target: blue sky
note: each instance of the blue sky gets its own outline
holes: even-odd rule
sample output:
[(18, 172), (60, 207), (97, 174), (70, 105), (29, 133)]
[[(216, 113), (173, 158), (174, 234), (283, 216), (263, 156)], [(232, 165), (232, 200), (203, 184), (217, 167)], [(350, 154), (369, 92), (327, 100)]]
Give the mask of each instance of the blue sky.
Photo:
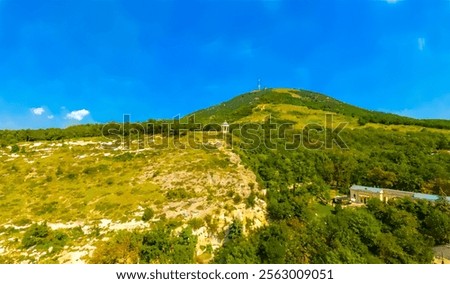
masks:
[(89, 1), (53, 0), (48, 1), (0, 0), (0, 128), (22, 128), (63, 127), (78, 123), (120, 121), (123, 114), (131, 114), (133, 120), (141, 121), (151, 118), (168, 118), (189, 113), (198, 109), (210, 106), (256, 88), (258, 77), (266, 87), (291, 87), (318, 91), (355, 105), (374, 110), (388, 111), (419, 118), (450, 118), (450, 0), (432, 0), (377, 1), (369, 0), (266, 0), (212, 0), (182, 1), (170, 0), (126, 1), (104, 0)]

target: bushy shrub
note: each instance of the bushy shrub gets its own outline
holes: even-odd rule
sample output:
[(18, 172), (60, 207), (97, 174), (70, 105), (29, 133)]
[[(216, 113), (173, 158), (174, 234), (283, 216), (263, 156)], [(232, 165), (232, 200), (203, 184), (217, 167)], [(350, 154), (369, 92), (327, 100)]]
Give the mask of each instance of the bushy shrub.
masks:
[(184, 199), (191, 198), (195, 196), (194, 194), (187, 191), (186, 189), (181, 188), (179, 189), (169, 190), (166, 194), (167, 199), (172, 200)]
[(75, 240), (80, 238), (84, 236), (84, 232), (82, 228), (80, 227), (82, 226), (78, 226), (74, 228), (73, 227), (70, 231), (70, 234), (71, 238)]
[(115, 156), (114, 159), (115, 161), (124, 162), (132, 160), (134, 157), (134, 155), (128, 152), (125, 153), (121, 155)]
[(66, 176), (66, 178), (70, 180), (74, 180), (76, 179), (78, 175), (77, 174), (72, 172), (73, 173), (68, 173)]
[(43, 224), (34, 224), (27, 229), (22, 240), (22, 245), (26, 248), (30, 248), (30, 247), (46, 243), (47, 239), (49, 236), (51, 229), (52, 228), (48, 227), (46, 223), (41, 223)]
[(20, 150), (19, 146), (15, 144), (15, 146), (14, 144), (11, 148), (11, 153), (18, 153)]
[(252, 191), (248, 197), (247, 197), (245, 201), (247, 209), (248, 208), (253, 208), (255, 206), (256, 202), (256, 194)]
[(242, 200), (242, 197), (238, 194), (236, 193), (234, 197), (233, 196), (233, 201), (235, 204), (239, 204)]
[(30, 219), (26, 218), (21, 218), (23, 219), (20, 219), (14, 222), (14, 225), (19, 226), (25, 226), (31, 223), (32, 223)]
[(58, 230), (54, 231), (45, 223), (39, 224), (34, 224), (29, 227), (25, 233), (22, 240), (22, 244), (24, 248), (29, 248), (34, 246), (38, 249), (43, 249), (45, 250), (53, 246), (53, 252), (60, 250), (66, 243), (69, 237), (63, 232)]
[(201, 228), (205, 223), (206, 222), (202, 219), (198, 218), (194, 218), (190, 220), (189, 219), (188, 224), (193, 228), (191, 229), (197, 230)]
[(151, 208), (146, 208), (144, 211), (142, 218), (142, 220), (146, 222), (152, 219), (153, 219), (153, 218), (155, 214), (154, 210)]
[(142, 236), (138, 233), (134, 232), (122, 231), (118, 231), (113, 237), (110, 241), (101, 243), (94, 252), (92, 257), (89, 262), (95, 264), (131, 264), (138, 263), (139, 259), (139, 254), (142, 241)]

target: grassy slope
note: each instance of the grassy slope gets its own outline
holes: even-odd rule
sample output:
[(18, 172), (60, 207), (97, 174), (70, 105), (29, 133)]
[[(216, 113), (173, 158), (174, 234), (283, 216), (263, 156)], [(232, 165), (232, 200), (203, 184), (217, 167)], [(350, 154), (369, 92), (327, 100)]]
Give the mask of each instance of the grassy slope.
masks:
[(367, 110), (347, 104), (322, 94), (303, 90), (287, 89), (266, 89), (268, 90), (255, 91), (240, 95), (230, 100), (211, 107), (193, 113), (187, 116), (195, 115), (196, 121), (203, 123), (222, 123), (223, 121), (234, 122), (254, 122), (264, 120), (267, 115), (271, 114), (272, 118), (294, 122), (300, 126), (310, 122), (323, 123), (326, 113), (330, 113), (335, 114), (334, 118), (339, 122), (348, 122), (350, 127), (359, 127), (358, 119), (375, 120), (378, 123), (368, 123), (367, 126), (374, 126), (378, 128), (383, 128), (397, 125), (401, 125), (412, 128), (402, 128), (408, 130), (415, 131), (424, 127), (440, 129), (450, 129), (450, 120), (423, 120), (408, 118), (392, 114)]
[[(102, 144), (101, 138), (93, 138), (83, 144), (82, 140), (65, 141), (60, 143), (46, 142), (18, 144), (24, 151), (17, 154), (0, 151), (0, 175), (2, 180), (0, 194), (0, 255), (5, 254), (15, 262), (74, 262), (69, 256), (66, 260), (63, 255), (86, 249), (79, 246), (95, 246), (95, 242), (106, 236), (112, 231), (120, 229), (130, 229), (149, 226), (160, 219), (172, 219), (184, 224), (195, 218), (202, 220), (202, 232), (210, 231), (209, 237), (199, 238), (199, 245), (205, 246), (211, 244), (217, 247), (220, 242), (219, 234), (235, 216), (247, 217), (259, 225), (265, 223), (264, 210), (264, 203), (258, 201), (256, 208), (246, 208), (245, 201), (252, 190), (259, 191), (254, 174), (241, 165), (239, 157), (226, 149), (181, 149), (170, 141), (168, 148), (159, 147), (131, 153), (118, 150), (117, 146)], [(69, 241), (68, 246), (61, 253), (44, 254), (32, 248), (28, 250), (23, 249), (20, 242), (26, 229), (32, 223), (47, 221), (52, 228), (61, 229), (69, 235), (71, 230), (79, 226), (85, 232), (84, 236)], [(140, 221), (145, 208), (152, 208), (155, 213), (153, 220), (148, 223)], [(92, 235), (96, 230), (100, 230), (99, 234)]]

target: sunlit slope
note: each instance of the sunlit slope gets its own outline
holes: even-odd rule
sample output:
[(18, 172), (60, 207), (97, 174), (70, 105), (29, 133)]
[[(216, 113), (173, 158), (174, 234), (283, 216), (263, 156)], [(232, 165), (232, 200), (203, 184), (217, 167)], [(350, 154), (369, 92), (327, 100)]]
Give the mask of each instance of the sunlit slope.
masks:
[[(242, 165), (239, 156), (224, 148), (220, 141), (207, 148), (196, 149), (181, 146), (182, 140), (174, 144), (172, 138), (163, 143), (161, 137), (159, 146), (127, 150), (121, 149), (120, 144), (101, 138), (53, 142), (19, 143), (20, 151), (12, 154), (10, 147), (0, 151), (0, 208), (0, 254), (15, 262), (82, 262), (84, 258), (70, 257), (71, 252), (84, 256), (92, 252), (97, 242), (113, 231), (126, 229), (151, 228), (153, 223), (163, 220), (173, 220), (177, 226), (185, 226), (191, 222), (195, 223), (195, 232), (198, 236), (198, 247), (210, 245), (217, 248), (224, 238), (219, 235), (234, 218), (251, 221), (249, 228), (265, 224), (265, 204), (254, 174)], [(34, 248), (25, 249), (20, 241), (31, 224), (46, 221), (51, 228), (62, 231), (68, 238), (64, 247), (51, 249), (51, 253)], [(150, 207), (153, 213), (149, 222), (142, 221), (143, 212)], [(72, 230), (77, 230), (82, 234), (72, 238)], [(248, 199), (253, 192), (251, 207)]]
[[(290, 89), (265, 89), (267, 90), (255, 91), (240, 95), (228, 101), (219, 104), (193, 113), (186, 117), (195, 115), (195, 121), (203, 123), (242, 122), (262, 122), (269, 116), (274, 120), (280, 122), (291, 122), (301, 126), (310, 123), (325, 123), (325, 114), (332, 114), (336, 123), (347, 122), (349, 127), (360, 127), (368, 125), (377, 127), (399, 125), (433, 128), (434, 129), (450, 129), (450, 120), (422, 120), (404, 117), (398, 115), (367, 110), (340, 101), (328, 96), (314, 92), (302, 90)], [(410, 129), (414, 131), (418, 129)]]

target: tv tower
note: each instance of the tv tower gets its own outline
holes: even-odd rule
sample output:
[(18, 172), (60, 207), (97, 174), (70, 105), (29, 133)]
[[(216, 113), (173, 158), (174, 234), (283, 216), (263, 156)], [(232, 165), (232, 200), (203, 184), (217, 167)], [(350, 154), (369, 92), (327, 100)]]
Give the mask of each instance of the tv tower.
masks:
[(261, 89), (261, 79), (258, 79), (258, 91), (262, 90)]

